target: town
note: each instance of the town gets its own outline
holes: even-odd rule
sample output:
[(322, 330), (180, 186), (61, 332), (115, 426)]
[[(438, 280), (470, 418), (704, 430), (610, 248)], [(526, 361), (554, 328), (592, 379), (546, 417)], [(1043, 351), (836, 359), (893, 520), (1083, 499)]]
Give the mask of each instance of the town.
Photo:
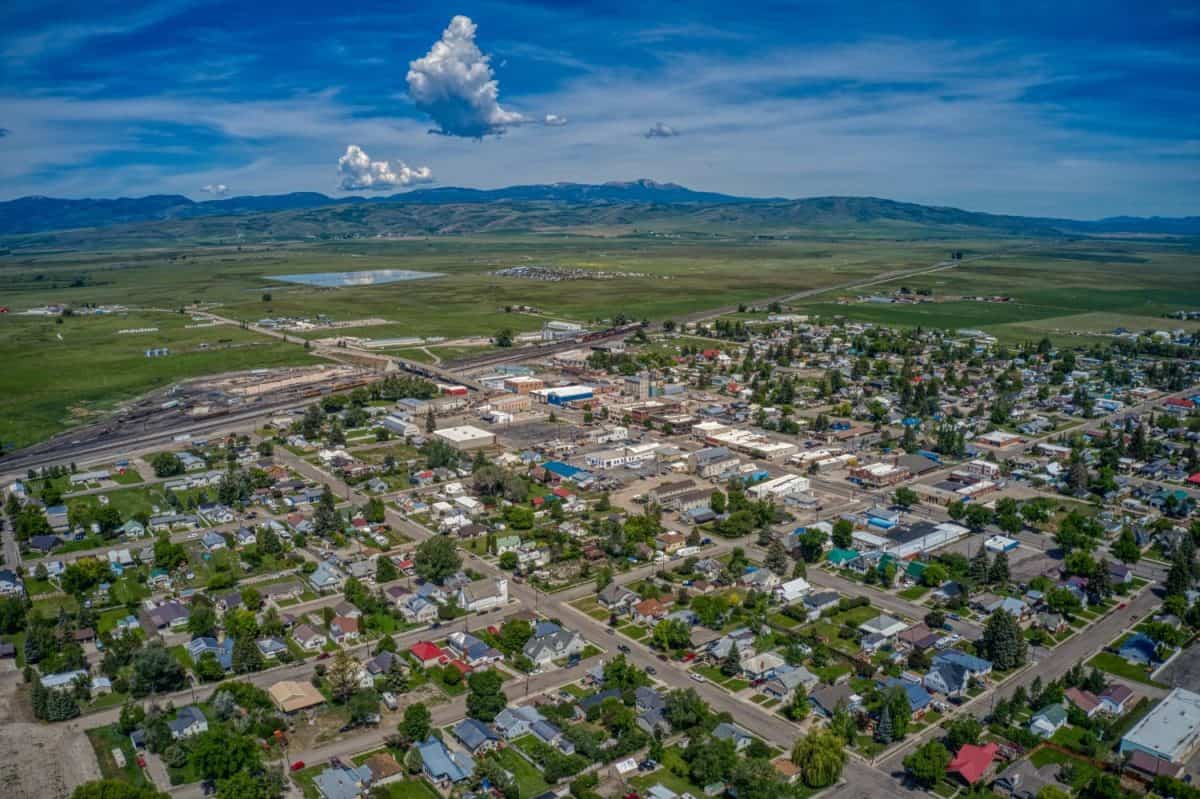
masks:
[(934, 331), (808, 316), (777, 303), (697, 321), (628, 325), (603, 338), (547, 328), (552, 347), (420, 375), (364, 354), (365, 377), (233, 426), (59, 460), (6, 476), (0, 598), (0, 685), (22, 734), (2, 758), (25, 789), (86, 799), (98, 779), (186, 798), (431, 799), (446, 797), (681, 799), (917, 796), (1106, 799), (1143, 794), (1194, 798), (1200, 769), (1200, 563), (1200, 372), (1195, 336), (1182, 331), (1124, 335), (1084, 349), (1038, 341), (1006, 345), (978, 330)]

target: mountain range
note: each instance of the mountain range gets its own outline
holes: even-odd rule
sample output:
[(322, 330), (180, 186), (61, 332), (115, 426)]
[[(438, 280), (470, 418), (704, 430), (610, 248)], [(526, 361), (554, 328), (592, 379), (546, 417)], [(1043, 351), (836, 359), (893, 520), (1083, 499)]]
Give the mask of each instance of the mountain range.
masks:
[(0, 235), (13, 236), (72, 230), (81, 241), (80, 229), (121, 228), (121, 239), (152, 239), (162, 235), (183, 236), (228, 235), (232, 220), (240, 237), (293, 238), (320, 236), (330, 226), (339, 235), (370, 235), (383, 232), (416, 235), (543, 230), (585, 226), (635, 227), (660, 226), (664, 229), (785, 233), (816, 228), (851, 228), (872, 225), (894, 228), (927, 228), (947, 232), (1001, 235), (1111, 235), (1200, 236), (1200, 217), (1167, 218), (1122, 216), (1090, 221), (991, 214), (866, 197), (755, 198), (696, 191), (671, 183), (641, 180), (598, 184), (559, 183), (516, 186), (490, 190), (452, 187), (426, 188), (380, 197), (333, 197), (311, 192), (225, 198), (196, 202), (183, 195), (153, 195), (137, 198), (95, 199), (63, 199), (35, 196), (0, 202)]

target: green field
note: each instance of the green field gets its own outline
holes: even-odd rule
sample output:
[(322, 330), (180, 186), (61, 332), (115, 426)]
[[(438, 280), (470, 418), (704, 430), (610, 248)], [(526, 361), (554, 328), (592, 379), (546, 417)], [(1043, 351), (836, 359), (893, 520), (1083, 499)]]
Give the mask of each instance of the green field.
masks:
[[(1179, 243), (1122, 240), (1042, 241), (1023, 247), (1012, 239), (923, 238), (913, 229), (896, 241), (877, 236), (881, 230), (866, 226), (790, 238), (685, 236), (529, 234), (215, 246), (183, 245), (167, 248), (86, 252), (28, 246), (0, 257), (0, 278), (11, 313), (0, 315), (0, 356), (9, 367), (9, 383), (20, 388), (0, 396), (0, 444), (19, 447), (105, 412), (118, 402), (185, 378), (248, 368), (315, 362), (302, 348), (232, 325), (189, 329), (190, 317), (176, 310), (196, 301), (233, 320), (253, 321), (266, 317), (324, 315), (337, 322), (382, 318), (386, 324), (307, 331), (307, 338), (443, 336), (446, 345), (402, 351), (419, 360), (460, 357), (479, 349), (455, 344), (455, 339), (537, 330), (548, 317), (600, 324), (617, 314), (659, 320), (823, 288), (833, 290), (793, 302), (795, 311), (881, 323), (942, 328), (979, 327), (1004, 340), (1021, 341), (1045, 335), (1086, 344), (1111, 328), (1181, 327), (1160, 317), (1171, 310), (1200, 307), (1197, 251)], [(331, 289), (272, 281), (274, 275), (395, 268), (442, 273), (434, 279)], [(544, 282), (497, 276), (494, 270), (524, 263), (619, 273), (616, 278)], [(954, 249), (992, 255), (947, 269), (860, 288), (835, 288), (886, 274), (929, 268)], [(74, 306), (122, 304), (128, 313), (58, 319), (22, 315), (20, 311), (52, 303)], [(884, 294), (901, 287), (929, 289), (935, 302), (915, 305), (873, 304), (854, 301), (859, 294)], [(1005, 295), (1008, 303), (967, 301), (966, 295)], [(170, 357), (147, 359), (143, 353), (149, 347), (170, 347)], [(117, 334), (122, 328), (158, 327), (154, 333)], [(506, 312), (518, 304), (536, 307), (538, 313)]]

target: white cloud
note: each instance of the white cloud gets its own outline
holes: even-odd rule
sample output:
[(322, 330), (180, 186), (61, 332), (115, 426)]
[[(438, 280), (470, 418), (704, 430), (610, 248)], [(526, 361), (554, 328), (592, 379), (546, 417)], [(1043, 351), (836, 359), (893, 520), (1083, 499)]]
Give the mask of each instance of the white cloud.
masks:
[(228, 195), (230, 189), (225, 184), (217, 183), (203, 186), (203, 191), (218, 197), (224, 197)]
[(504, 109), (498, 102), (498, 84), (490, 64), (490, 57), (484, 54), (475, 43), (476, 26), (467, 16), (457, 15), (425, 56), (410, 63), (407, 79), (410, 95), (417, 107), (429, 115), (439, 127), (434, 131), (444, 135), (474, 138), (502, 134), (507, 128), (532, 121), (521, 113)]
[(356, 145), (349, 145), (345, 153), (338, 161), (339, 188), (346, 191), (367, 190), (383, 190), (433, 181), (431, 170), (426, 166), (412, 168), (402, 162), (372, 161), (366, 152)]
[(554, 114), (545, 114), (543, 121), (544, 125), (552, 127), (558, 127), (566, 125), (568, 122), (567, 118)]
[(645, 138), (668, 138), (678, 136), (679, 132), (674, 128), (659, 121), (652, 126), (643, 134)]

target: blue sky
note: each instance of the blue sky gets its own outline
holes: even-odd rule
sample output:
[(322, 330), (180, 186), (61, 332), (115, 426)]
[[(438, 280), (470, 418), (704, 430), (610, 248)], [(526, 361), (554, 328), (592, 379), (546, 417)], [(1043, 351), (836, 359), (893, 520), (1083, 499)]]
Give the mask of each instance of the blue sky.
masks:
[(60, 2), (8, 1), (0, 18), (0, 199), (32, 194), (74, 197), (182, 193), (201, 200), (219, 194), (390, 192), (420, 185), (496, 186), (559, 181), (598, 182), (646, 177), (700, 189), (758, 196), (868, 195), (998, 212), (1079, 217), (1200, 214), (1200, 8), (1194, 2), (914, 3), (521, 2), (307, 4), (303, 2)]

